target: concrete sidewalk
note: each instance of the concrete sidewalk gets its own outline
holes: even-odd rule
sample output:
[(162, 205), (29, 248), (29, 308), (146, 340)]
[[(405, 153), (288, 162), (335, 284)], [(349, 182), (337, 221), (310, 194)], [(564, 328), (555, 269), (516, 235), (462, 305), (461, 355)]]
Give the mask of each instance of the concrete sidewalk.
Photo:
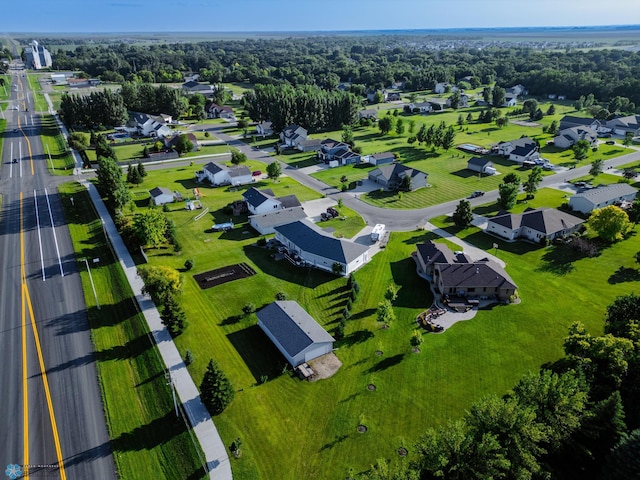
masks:
[(167, 370), (170, 374), (184, 410), (187, 414), (190, 423), (204, 453), (209, 474), (209, 478), (217, 480), (232, 480), (232, 475), (229, 458), (225, 447), (209, 414), (199, 396), (199, 392), (184, 363), (169, 333), (161, 322), (160, 315), (153, 301), (141, 293), (143, 282), (137, 273), (137, 269), (116, 228), (95, 186), (87, 181), (81, 183), (87, 188), (97, 211), (101, 219), (106, 233), (131, 286), (140, 309), (146, 320)]

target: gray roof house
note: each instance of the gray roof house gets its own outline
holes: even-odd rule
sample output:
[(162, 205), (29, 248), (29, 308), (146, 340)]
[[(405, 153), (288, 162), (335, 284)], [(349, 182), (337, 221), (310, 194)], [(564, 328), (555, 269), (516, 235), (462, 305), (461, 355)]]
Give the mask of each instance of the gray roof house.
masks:
[(569, 200), (569, 205), (573, 210), (589, 214), (592, 210), (612, 205), (618, 202), (629, 201), (633, 201), (636, 197), (638, 191), (633, 187), (625, 183), (617, 183), (619, 184), (604, 185), (573, 195)]
[(296, 206), (292, 207), (285, 207), (282, 209), (267, 213), (254, 215), (249, 216), (248, 221), (253, 228), (262, 235), (266, 235), (275, 233), (275, 227), (305, 219), (307, 216), (305, 210), (300, 206)]
[(620, 135), (624, 135), (629, 132), (636, 136), (640, 135), (640, 115), (632, 115), (630, 116), (615, 118), (606, 122), (606, 127), (612, 129), (616, 134)]
[(274, 228), (276, 234), (275, 238), (288, 250), (289, 254), (296, 254), (305, 265), (332, 272), (334, 262), (342, 265), (342, 274), (347, 275), (359, 268), (370, 260), (367, 246), (359, 244), (340, 238), (333, 237), (308, 220), (304, 219), (287, 224), (278, 226)]
[(445, 263), (449, 264), (458, 263), (469, 263), (472, 261), (463, 253), (454, 253), (447, 245), (430, 241), (424, 244), (419, 244), (416, 246), (415, 259), (420, 273), (427, 276), (432, 276), (434, 271), (435, 264), (440, 263)]
[(300, 207), (301, 205), (299, 201), (295, 195), (290, 195), (282, 197), (275, 197), (275, 195), (271, 189), (259, 189), (252, 187), (245, 191), (242, 196), (247, 204), (248, 209), (251, 214), (256, 215), (264, 214), (285, 208)]
[(537, 143), (529, 137), (522, 137), (522, 138), (510, 141), (502, 142), (499, 143), (496, 148), (499, 155), (506, 156), (511, 160), (519, 163), (523, 163), (526, 161), (532, 161), (540, 157)]
[(574, 126), (559, 131), (553, 141), (555, 146), (559, 148), (569, 148), (576, 144), (580, 140), (587, 140), (592, 148), (598, 146), (598, 138), (597, 131), (588, 126)]
[(186, 82), (182, 84), (182, 88), (184, 92), (191, 93), (200, 93), (206, 96), (213, 94), (213, 89), (211, 85), (200, 83), (192, 80)]
[(395, 160), (395, 155), (391, 152), (381, 152), (383, 153), (378, 153), (368, 156), (368, 163), (375, 165), (384, 165), (393, 163)]
[(149, 192), (153, 200), (155, 205), (158, 206), (173, 202), (174, 200), (174, 196), (171, 190), (167, 188), (163, 187), (156, 187), (149, 191)]
[(293, 124), (284, 128), (280, 134), (280, 139), (283, 145), (293, 148), (297, 148), (301, 141), (307, 140), (307, 136), (308, 134), (307, 130), (297, 125)]
[(251, 171), (245, 166), (239, 166), (229, 167), (215, 163), (210, 162), (204, 166), (202, 171), (195, 173), (198, 181), (208, 180), (214, 186), (230, 185), (229, 184), (236, 186), (251, 183), (253, 179)]
[(597, 119), (584, 117), (578, 117), (566, 115), (560, 121), (559, 130), (562, 130), (573, 127), (588, 127), (596, 131), (602, 126), (601, 122)]
[(537, 243), (543, 239), (552, 240), (557, 237), (563, 237), (577, 231), (583, 224), (584, 220), (559, 210), (551, 208), (543, 208), (533, 209), (529, 208), (519, 215), (506, 212), (502, 212), (493, 217), (488, 219), (487, 226), (485, 232), (499, 236), (508, 240), (526, 239)]
[(397, 164), (385, 165), (369, 172), (368, 176), (369, 180), (379, 184), (383, 187), (389, 190), (396, 190), (401, 187), (403, 179), (408, 176), (411, 180), (411, 190), (413, 191), (419, 188), (426, 187), (428, 174), (424, 172), (404, 166), (404, 165), (396, 163)]
[(330, 335), (295, 301), (276, 301), (266, 306), (257, 312), (258, 325), (278, 349), (293, 368), (333, 351), (334, 338)]
[(486, 157), (473, 157), (468, 160), (467, 165), (467, 169), (477, 172), (481, 173), (492, 174), (496, 173), (493, 162)]
[(465, 297), (494, 297), (505, 302), (516, 292), (517, 286), (501, 266), (494, 262), (488, 261), (480, 261), (472, 263), (436, 263), (434, 269), (434, 284), (438, 292), (444, 296), (451, 295)]

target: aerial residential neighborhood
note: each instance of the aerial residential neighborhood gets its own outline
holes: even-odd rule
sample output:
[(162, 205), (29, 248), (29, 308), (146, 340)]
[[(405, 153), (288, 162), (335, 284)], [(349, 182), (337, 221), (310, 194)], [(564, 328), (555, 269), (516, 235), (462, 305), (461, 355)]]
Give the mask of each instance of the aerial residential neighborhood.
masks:
[[(2, 152), (0, 234), (2, 302), (3, 402), (1, 456), (7, 478), (248, 479), (450, 479), (525, 478), (606, 480), (636, 478), (640, 473), (632, 457), (640, 437), (638, 317), (640, 190), (640, 66), (636, 26), (520, 28), (505, 17), (504, 28), (393, 29), (393, 12), (379, 30), (319, 31), (307, 22), (319, 13), (300, 3), (295, 25), (277, 31), (291, 13), (283, 1), (278, 13), (260, 13), (276, 30), (211, 32), (211, 7), (189, 10), (194, 27), (208, 17), (204, 31), (173, 32), (184, 13), (163, 14), (164, 34), (123, 29), (123, 33), (9, 33), (0, 35), (0, 148)], [(343, 14), (332, 17), (332, 30), (369, 16), (346, 1)], [(128, 17), (159, 21), (158, 14), (131, 4)], [(566, 23), (578, 13), (558, 4), (556, 15)], [(470, 5), (468, 15), (486, 23), (483, 11)], [(250, 21), (257, 12), (227, 8)], [(240, 25), (230, 13), (228, 27)]]

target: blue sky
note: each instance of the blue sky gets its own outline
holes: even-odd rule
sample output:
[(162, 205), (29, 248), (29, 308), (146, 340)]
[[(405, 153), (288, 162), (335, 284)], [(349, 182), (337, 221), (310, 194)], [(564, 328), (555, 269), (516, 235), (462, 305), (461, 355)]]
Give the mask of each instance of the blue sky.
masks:
[(3, 19), (0, 31), (19, 32), (138, 32), (187, 31), (223, 32), (236, 31), (297, 31), (415, 29), (482, 27), (617, 25), (640, 24), (640, 0), (618, 0), (608, 3), (601, 0), (313, 0), (29, 0), (10, 0), (2, 7)]

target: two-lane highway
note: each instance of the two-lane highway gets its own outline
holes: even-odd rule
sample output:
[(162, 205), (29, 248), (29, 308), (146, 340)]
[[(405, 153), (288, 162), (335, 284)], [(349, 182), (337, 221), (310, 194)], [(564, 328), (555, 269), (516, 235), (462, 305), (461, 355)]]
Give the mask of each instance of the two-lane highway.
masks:
[(56, 186), (57, 180), (50, 175), (39, 135), (40, 125), (24, 71), (13, 67), (10, 106), (5, 112), (7, 122), (2, 157), (0, 188), (2, 207), (0, 215), (0, 309), (0, 424), (0, 468), (16, 473), (21, 478), (115, 479), (115, 468), (109, 444), (83, 294), (78, 269)]

